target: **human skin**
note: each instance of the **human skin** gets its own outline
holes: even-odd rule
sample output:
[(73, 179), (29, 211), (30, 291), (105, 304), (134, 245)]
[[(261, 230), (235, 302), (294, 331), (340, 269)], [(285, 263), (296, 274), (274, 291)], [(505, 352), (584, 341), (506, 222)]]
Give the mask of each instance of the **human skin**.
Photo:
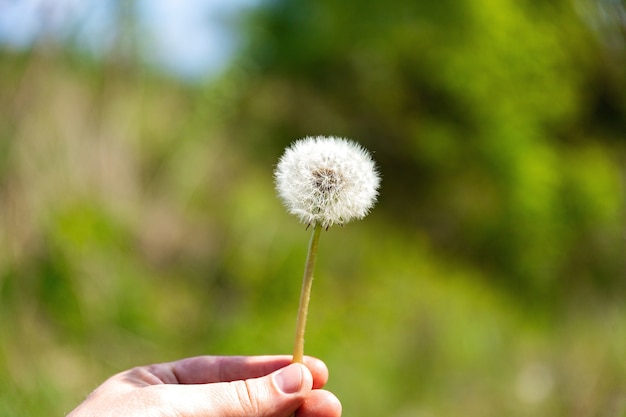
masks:
[(301, 417), (340, 417), (342, 404), (331, 392), (321, 389), (328, 381), (328, 369), (321, 360), (311, 357), (305, 357), (304, 364), (291, 363), (291, 356), (200, 356), (167, 363), (136, 367), (112, 376), (87, 397), (68, 417), (286, 417), (294, 415)]

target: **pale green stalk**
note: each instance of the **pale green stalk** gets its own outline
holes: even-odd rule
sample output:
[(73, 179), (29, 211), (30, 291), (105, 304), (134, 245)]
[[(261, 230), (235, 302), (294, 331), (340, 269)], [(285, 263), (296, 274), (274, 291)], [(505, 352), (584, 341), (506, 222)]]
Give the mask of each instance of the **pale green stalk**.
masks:
[(295, 341), (292, 362), (303, 363), (304, 351), (304, 340), (306, 323), (314, 270), (316, 257), (320, 234), (322, 228), (318, 223), (313, 229), (309, 244), (302, 285), (299, 304), (297, 320)]

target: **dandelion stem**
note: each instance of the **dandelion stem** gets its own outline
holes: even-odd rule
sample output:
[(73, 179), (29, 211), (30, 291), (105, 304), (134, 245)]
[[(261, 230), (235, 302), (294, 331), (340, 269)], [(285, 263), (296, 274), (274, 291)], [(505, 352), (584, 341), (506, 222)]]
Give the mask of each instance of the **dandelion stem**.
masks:
[(321, 224), (316, 224), (313, 229), (309, 244), (303, 279), (298, 311), (296, 330), (296, 334), (292, 362), (303, 363), (304, 349), (304, 340), (306, 323), (314, 270), (319, 239), (322, 228)]

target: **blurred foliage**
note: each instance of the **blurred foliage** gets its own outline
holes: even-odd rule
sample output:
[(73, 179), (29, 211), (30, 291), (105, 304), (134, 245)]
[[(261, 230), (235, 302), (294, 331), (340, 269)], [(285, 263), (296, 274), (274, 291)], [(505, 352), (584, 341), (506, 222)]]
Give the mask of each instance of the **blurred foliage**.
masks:
[(201, 354), (257, 354), (290, 352), (308, 233), (283, 210), (273, 191), (272, 169), (287, 143), (306, 135), (331, 134), (353, 138), (374, 151), (384, 180), (379, 204), (366, 220), (327, 231), (322, 238), (307, 335), (306, 352), (324, 358), (331, 370), (330, 388), (343, 400), (345, 416), (623, 416), (626, 411), (626, 263), (625, 259), (626, 65), (624, 29), (606, 17), (624, 10), (609, 2), (553, 2), (387, 1), (273, 0), (263, 4), (239, 23), (247, 42), (228, 72), (199, 86), (180, 83), (136, 62), (127, 49), (96, 62), (70, 47), (43, 41), (27, 52), (0, 50), (0, 415), (62, 416), (108, 375), (131, 366)]

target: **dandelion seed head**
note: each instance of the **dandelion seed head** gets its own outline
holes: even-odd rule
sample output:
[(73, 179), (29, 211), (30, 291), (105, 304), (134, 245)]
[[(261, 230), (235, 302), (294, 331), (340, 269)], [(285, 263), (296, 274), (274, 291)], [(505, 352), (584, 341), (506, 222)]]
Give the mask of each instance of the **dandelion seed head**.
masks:
[(308, 225), (320, 225), (326, 229), (334, 224), (343, 224), (355, 219), (360, 219), (366, 216), (376, 202), (380, 180), (375, 164), (368, 151), (356, 143), (342, 138), (318, 136), (305, 138), (295, 142), (287, 148), (280, 159), (274, 174), (277, 192), (290, 213), (299, 217), (300, 221)]

